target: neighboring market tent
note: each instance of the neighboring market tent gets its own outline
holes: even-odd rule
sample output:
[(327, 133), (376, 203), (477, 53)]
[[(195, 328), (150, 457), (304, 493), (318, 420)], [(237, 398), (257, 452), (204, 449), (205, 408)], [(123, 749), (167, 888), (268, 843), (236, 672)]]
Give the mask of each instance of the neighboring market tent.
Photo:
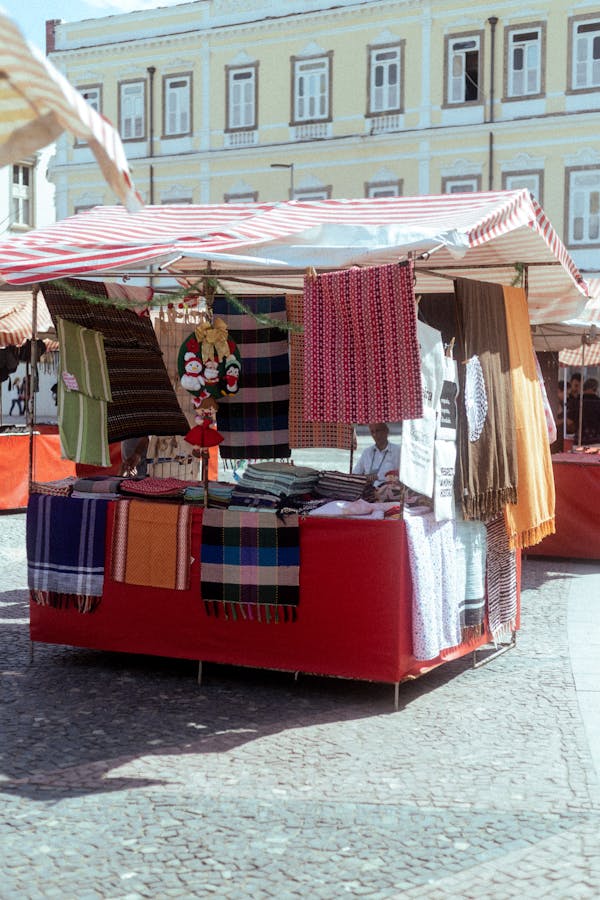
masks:
[(559, 362), (564, 366), (600, 366), (600, 278), (589, 279), (587, 283), (589, 288), (590, 298), (577, 322), (569, 324), (580, 327), (582, 334), (577, 346), (564, 345), (559, 355)]
[(256, 286), (240, 284), (239, 277), (261, 278), (261, 291), (300, 289), (307, 266), (324, 271), (356, 265), (380, 265), (414, 255), (419, 293), (451, 291), (453, 277), (468, 277), (507, 284), (523, 281), (528, 291), (531, 323), (559, 322), (579, 315), (587, 295), (586, 283), (539, 205), (527, 190), (429, 196), (347, 200), (299, 201), (247, 204), (148, 206), (130, 216), (120, 207), (99, 207), (0, 244), (0, 276), (16, 285), (69, 276), (109, 277), (118, 273), (148, 273), (148, 266), (160, 267), (179, 276), (199, 277), (211, 271), (234, 292), (256, 292)]
[[(8, 291), (0, 290), (0, 348), (10, 346), (19, 347), (32, 337), (32, 297), (30, 291)], [(37, 320), (37, 333), (54, 332), (52, 320), (42, 297), (38, 295)], [(58, 345), (55, 341), (48, 346), (49, 349), (57, 349)]]
[(65, 131), (86, 142), (93, 152), (107, 182), (129, 210), (139, 209), (142, 204), (139, 196), (134, 189), (121, 139), (111, 124), (88, 104), (83, 97), (39, 50), (27, 42), (18, 27), (0, 7), (0, 153), (0, 167), (17, 162), (51, 143)]

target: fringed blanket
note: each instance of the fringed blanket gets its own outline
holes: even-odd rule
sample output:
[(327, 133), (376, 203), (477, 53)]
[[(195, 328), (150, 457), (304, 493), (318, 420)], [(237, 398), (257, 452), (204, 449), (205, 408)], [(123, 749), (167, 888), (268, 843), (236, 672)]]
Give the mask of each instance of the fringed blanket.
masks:
[(82, 613), (90, 613), (95, 611), (100, 604), (102, 598), (96, 596), (71, 594), (51, 591), (30, 590), (30, 599), (39, 606), (45, 606), (57, 609), (66, 609), (73, 608)]
[[(224, 436), (224, 442), (218, 447), (222, 459), (281, 459), (291, 456), (288, 427), (289, 405), (289, 372), (288, 339), (286, 328), (285, 297), (245, 297), (244, 301), (258, 318), (237, 310), (224, 298), (216, 297), (214, 303), (214, 314), (225, 320), (231, 337), (239, 346), (243, 367), (243, 383), (237, 395), (231, 396), (219, 404), (217, 427)], [(280, 322), (283, 328), (274, 327), (273, 323)], [(261, 315), (268, 320), (266, 324), (260, 321)]]
[(316, 422), (368, 423), (382, 421), (386, 422), (417, 418), (422, 415), (422, 390), (420, 360), (416, 331), (416, 315), (412, 264), (393, 264), (387, 266), (360, 268), (305, 278), (304, 289), (305, 304), (304, 313), (305, 324), (304, 411), (306, 419)]
[(185, 505), (157, 503), (134, 500), (122, 500), (116, 505), (111, 552), (111, 575), (115, 581), (145, 586), (186, 591), (189, 587), (191, 558), (191, 528), (190, 507)]
[(516, 628), (517, 618), (517, 560), (516, 551), (510, 549), (505, 527), (504, 518), (500, 516), (487, 524), (487, 609), (489, 630), (496, 641), (510, 636)]
[[(291, 448), (334, 448), (350, 450), (353, 439), (353, 427), (349, 424), (336, 421), (330, 422), (310, 422), (305, 419), (304, 407), (304, 333), (291, 331), (290, 336), (290, 393), (289, 416), (289, 442)], [(304, 319), (302, 294), (286, 296), (286, 303), (288, 322), (303, 325)]]
[(206, 509), (203, 514), (201, 557), (201, 592), (207, 613), (217, 615), (222, 609), (227, 617), (235, 618), (241, 617), (258, 621), (275, 622), (294, 620), (299, 601), (299, 567), (300, 561), (298, 516), (290, 513), (283, 522), (271, 513)]
[(103, 588), (106, 515), (107, 501), (96, 499), (79, 499), (41, 494), (31, 494), (27, 513), (26, 536), (28, 567), (28, 585), (31, 590), (83, 597), (101, 597)]
[[(513, 398), (503, 289), (500, 285), (457, 279), (454, 284), (464, 343), (465, 360), (477, 360), (476, 370), (481, 372), (488, 404), (480, 406), (481, 422), (468, 421), (464, 402), (459, 404), (459, 449), (458, 482), (465, 518), (487, 520), (499, 514), (507, 503), (515, 503), (517, 498), (517, 460)], [(464, 387), (468, 366), (459, 365), (462, 397), (467, 398), (471, 392)]]
[(475, 630), (477, 634), (481, 633), (485, 618), (486, 606), (486, 569), (487, 543), (486, 528), (483, 523), (475, 521), (464, 521), (457, 518), (455, 525), (456, 562), (464, 571), (464, 595), (462, 624), (466, 629)]
[(510, 548), (524, 548), (537, 544), (546, 536), (555, 532), (555, 491), (550, 447), (542, 397), (531, 336), (527, 303), (524, 289), (504, 287), (504, 292), (515, 414), (518, 469), (518, 492), (517, 503), (505, 506), (505, 518)]

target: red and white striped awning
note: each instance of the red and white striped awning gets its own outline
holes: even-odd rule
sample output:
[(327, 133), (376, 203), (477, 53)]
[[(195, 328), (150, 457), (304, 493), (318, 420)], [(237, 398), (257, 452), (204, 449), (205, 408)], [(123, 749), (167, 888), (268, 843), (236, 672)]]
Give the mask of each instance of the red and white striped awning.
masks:
[(559, 362), (565, 366), (576, 367), (600, 366), (600, 279), (590, 277), (587, 281), (590, 297), (577, 323), (581, 331), (579, 345), (563, 349), (559, 355)]
[(416, 261), (418, 292), (442, 292), (451, 290), (451, 277), (467, 277), (509, 285), (526, 273), (531, 322), (554, 322), (578, 316), (588, 292), (582, 276), (539, 205), (527, 190), (434, 196), (194, 206), (149, 206), (130, 216), (120, 207), (99, 207), (0, 245), (0, 274), (8, 283), (21, 284), (68, 276), (99, 277), (118, 272), (148, 272), (148, 267), (163, 265), (176, 275), (202, 276), (209, 262), (213, 272), (225, 282), (228, 275), (252, 272), (277, 289), (301, 287), (303, 274), (308, 266), (324, 272), (353, 265), (374, 265), (395, 262), (410, 253), (431, 255)]
[[(32, 296), (30, 291), (0, 291), (0, 348), (11, 346), (19, 347), (32, 337)], [(42, 296), (39, 293), (37, 303), (37, 333), (41, 334), (54, 330), (53, 323)], [(47, 349), (58, 349), (58, 344), (54, 341), (46, 341)]]
[[(19, 161), (51, 143), (65, 130), (88, 144), (93, 152), (106, 180), (120, 200), (131, 210), (139, 209), (142, 203), (134, 188), (122, 143), (118, 133), (109, 122), (94, 110), (83, 97), (39, 50), (27, 42), (16, 24), (0, 8), (0, 167)], [(30, 12), (24, 4), (24, 15)]]

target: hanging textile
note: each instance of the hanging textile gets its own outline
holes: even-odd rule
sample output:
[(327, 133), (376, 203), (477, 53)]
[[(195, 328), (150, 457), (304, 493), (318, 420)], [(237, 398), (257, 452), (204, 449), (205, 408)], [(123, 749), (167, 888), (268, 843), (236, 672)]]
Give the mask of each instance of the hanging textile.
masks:
[(443, 649), (457, 646), (462, 640), (460, 599), (464, 596), (464, 569), (456, 564), (456, 553), (453, 522), (436, 523), (431, 511), (420, 508), (405, 507), (403, 513), (406, 532), (413, 589), (412, 598), (412, 622), (413, 654), (416, 659), (427, 660), (437, 657)]
[(537, 544), (547, 535), (555, 533), (555, 489), (548, 435), (531, 336), (525, 291), (521, 288), (503, 287), (506, 313), (512, 382), (515, 408), (516, 440), (519, 480), (517, 502), (506, 506), (505, 519), (510, 548), (523, 548)]
[(191, 558), (191, 528), (190, 507), (183, 504), (159, 503), (137, 500), (122, 500), (116, 505), (111, 557), (111, 575), (114, 581), (173, 590), (187, 590), (189, 586)]
[(456, 564), (464, 570), (464, 590), (462, 606), (463, 616), (463, 624), (465, 628), (476, 629), (479, 634), (484, 624), (486, 608), (486, 584), (485, 580), (487, 549), (487, 536), (485, 524), (477, 521), (465, 521), (457, 517), (455, 524), (455, 542)]
[(306, 276), (304, 284), (305, 320), (304, 412), (307, 420), (317, 422), (339, 421), (349, 423), (391, 422), (420, 417), (422, 413), (422, 392), (419, 350), (417, 341), (415, 303), (412, 264), (404, 263), (368, 268), (355, 268), (314, 277)]
[(57, 410), (61, 447), (64, 457), (85, 464), (106, 467), (110, 465), (110, 455), (107, 426), (107, 406), (112, 398), (103, 338), (99, 332), (76, 325), (57, 316), (57, 331), (60, 349), (62, 373), (57, 382)]
[(487, 609), (489, 629), (494, 640), (498, 640), (510, 636), (517, 626), (517, 551), (510, 549), (503, 515), (487, 523), (487, 561), (486, 565), (487, 587)]
[(235, 619), (239, 617), (268, 622), (281, 622), (295, 619), (299, 600), (299, 569), (300, 557), (298, 516), (294, 514), (285, 515), (283, 521), (271, 512), (258, 512), (206, 509), (203, 514), (201, 545), (201, 593), (207, 613), (218, 615), (222, 610), (226, 617)]
[(264, 325), (255, 316), (286, 323), (285, 296), (244, 297), (245, 303), (252, 309), (253, 315), (238, 311), (225, 297), (215, 297), (213, 312), (227, 321), (230, 336), (239, 348), (243, 363), (243, 385), (236, 394), (220, 402), (217, 414), (217, 428), (225, 438), (219, 449), (222, 459), (281, 459), (291, 456), (288, 427), (289, 407), (289, 364), (287, 332), (269, 323)]
[(26, 537), (28, 568), (28, 585), (31, 590), (86, 597), (102, 595), (104, 575), (106, 510), (108, 501), (101, 499), (75, 499), (68, 497), (43, 494), (31, 494), (29, 499), (26, 524)]
[[(305, 338), (304, 333), (291, 331), (290, 336), (290, 393), (289, 416), (289, 442), (291, 448), (334, 448), (351, 450), (354, 434), (352, 425), (338, 421), (324, 422), (308, 422), (305, 416), (304, 405), (304, 378)], [(304, 302), (302, 294), (286, 296), (287, 321), (301, 326), (304, 322)]]
[[(481, 431), (470, 436), (476, 439), (469, 440), (469, 426), (464, 403), (459, 404), (459, 420), (458, 485), (465, 518), (486, 520), (499, 514), (506, 503), (515, 503), (517, 498), (517, 460), (513, 396), (503, 291), (502, 286), (465, 279), (455, 279), (455, 290), (464, 343), (464, 359), (477, 362), (470, 367), (472, 372), (481, 371), (487, 406), (484, 416), (482, 403), (478, 405)], [(466, 389), (467, 365), (460, 365), (459, 370), (461, 394), (465, 400), (474, 392)]]
[[(190, 427), (177, 402), (162, 357), (150, 318), (109, 304), (105, 284), (74, 279), (67, 279), (60, 282), (46, 282), (41, 289), (55, 325), (58, 317), (101, 333), (103, 337), (112, 398), (107, 408), (107, 430), (109, 443), (137, 436), (186, 434)], [(81, 296), (93, 298), (89, 301)]]

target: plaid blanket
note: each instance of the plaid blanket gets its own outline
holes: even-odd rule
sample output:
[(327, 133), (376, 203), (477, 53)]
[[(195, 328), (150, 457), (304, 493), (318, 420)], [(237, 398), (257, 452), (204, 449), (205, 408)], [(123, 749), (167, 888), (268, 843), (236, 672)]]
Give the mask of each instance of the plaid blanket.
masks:
[(288, 515), (283, 522), (271, 513), (208, 509), (203, 513), (201, 556), (201, 591), (207, 613), (217, 615), (222, 608), (227, 618), (241, 617), (253, 620), (271, 622), (294, 620), (299, 600), (299, 523), (297, 514)]
[(106, 515), (107, 502), (99, 499), (79, 499), (41, 494), (31, 494), (27, 510), (26, 537), (28, 568), (28, 586), (33, 591), (47, 591), (80, 596), (101, 596), (103, 588)]
[(138, 500), (122, 500), (116, 505), (111, 550), (111, 575), (114, 581), (175, 590), (187, 590), (189, 586), (191, 558), (191, 526), (190, 507), (182, 504), (164, 504)]
[[(286, 458), (291, 455), (288, 436), (289, 396), (289, 365), (287, 333), (269, 324), (265, 325), (252, 316), (234, 309), (225, 298), (216, 297), (214, 304), (214, 314), (225, 319), (231, 337), (239, 346), (243, 367), (243, 384), (238, 393), (219, 404), (217, 427), (224, 436), (224, 442), (218, 447), (222, 459), (265, 459)], [(244, 300), (257, 316), (263, 315), (286, 324), (285, 297), (245, 297)]]

